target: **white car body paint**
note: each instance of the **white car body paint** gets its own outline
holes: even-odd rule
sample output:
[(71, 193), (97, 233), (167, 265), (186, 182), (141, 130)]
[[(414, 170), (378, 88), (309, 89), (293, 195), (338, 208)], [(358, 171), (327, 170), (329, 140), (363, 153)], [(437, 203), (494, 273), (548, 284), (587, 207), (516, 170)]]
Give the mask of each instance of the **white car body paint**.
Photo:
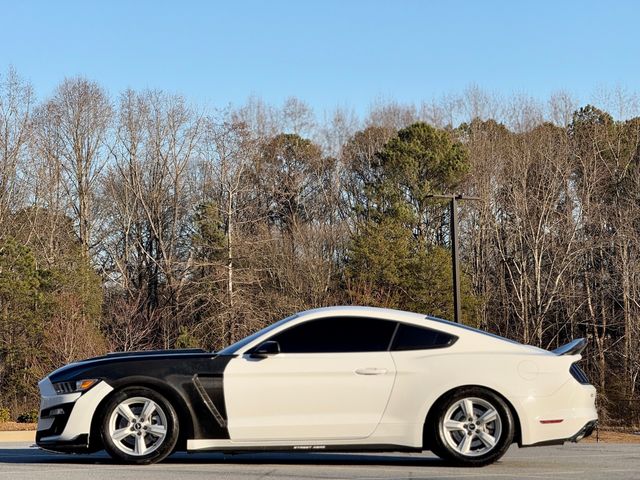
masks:
[(284, 353), (260, 360), (244, 355), (231, 361), (225, 370), (224, 387), (227, 409), (229, 433), (234, 442), (259, 441), (276, 441), (360, 439), (368, 438), (376, 429), (383, 415), (392, 391), (395, 375), (395, 365), (390, 352), (363, 352), (365, 353), (297, 354)]
[[(424, 423), (430, 408), (438, 398), (450, 390), (467, 385), (481, 386), (496, 391), (511, 404), (520, 422), (522, 446), (572, 437), (588, 422), (597, 419), (594, 386), (579, 384), (569, 373), (570, 365), (580, 359), (579, 355), (559, 356), (545, 350), (520, 344), (444, 322), (429, 319), (419, 314), (367, 307), (333, 307), (307, 311), (256, 338), (239, 349), (224, 374), (225, 402), (227, 406), (230, 440), (190, 440), (187, 447), (194, 450), (220, 447), (247, 446), (260, 447), (294, 445), (394, 445), (421, 448)], [(459, 337), (454, 345), (442, 349), (389, 352), (390, 360), (383, 354), (279, 354), (260, 361), (250, 360), (245, 353), (277, 333), (302, 322), (337, 315), (388, 319), (450, 333)], [(354, 371), (364, 368), (385, 369), (386, 374), (378, 376), (359, 375)], [(541, 420), (559, 420), (560, 423), (542, 424)], [(363, 406), (359, 413), (354, 412), (358, 404)]]

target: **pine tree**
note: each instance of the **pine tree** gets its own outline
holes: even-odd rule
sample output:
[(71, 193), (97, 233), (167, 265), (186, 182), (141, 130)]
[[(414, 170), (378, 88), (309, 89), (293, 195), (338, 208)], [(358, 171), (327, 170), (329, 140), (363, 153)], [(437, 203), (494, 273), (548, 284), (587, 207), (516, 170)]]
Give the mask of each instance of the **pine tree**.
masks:
[[(432, 127), (424, 123), (416, 123), (398, 132), (377, 154), (373, 177), (365, 186), (365, 203), (357, 208), (358, 220), (347, 257), (346, 280), (351, 300), (355, 302), (419, 311), (450, 318), (452, 314), (451, 262), (448, 247), (448, 231), (443, 227), (443, 207), (434, 204), (428, 195), (453, 191), (468, 170), (467, 153), (462, 145), (452, 139), (449, 132)], [(476, 300), (472, 293), (469, 280), (463, 276), (462, 299), (465, 321), (474, 323)]]

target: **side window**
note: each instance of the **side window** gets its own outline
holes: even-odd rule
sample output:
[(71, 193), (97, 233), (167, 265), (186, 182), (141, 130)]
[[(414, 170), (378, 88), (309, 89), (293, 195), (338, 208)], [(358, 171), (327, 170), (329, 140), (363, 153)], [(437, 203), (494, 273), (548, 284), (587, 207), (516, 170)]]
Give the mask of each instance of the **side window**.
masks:
[(396, 322), (372, 318), (352, 317), (333, 317), (308, 321), (290, 328), (273, 336), (270, 340), (278, 341), (282, 353), (328, 353), (351, 352), (368, 352), (387, 351), (396, 326)]
[(400, 324), (394, 338), (391, 350), (396, 351), (417, 350), (426, 349), (443, 348), (452, 345), (457, 339), (457, 337), (443, 332), (413, 325), (404, 324)]

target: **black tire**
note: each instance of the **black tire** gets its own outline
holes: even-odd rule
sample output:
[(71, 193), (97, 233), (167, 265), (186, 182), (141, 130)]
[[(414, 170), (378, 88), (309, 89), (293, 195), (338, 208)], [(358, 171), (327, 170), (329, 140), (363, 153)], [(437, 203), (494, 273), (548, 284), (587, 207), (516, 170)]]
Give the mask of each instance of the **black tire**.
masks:
[[(169, 401), (162, 395), (156, 391), (145, 387), (128, 387), (117, 392), (109, 398), (104, 407), (100, 430), (102, 441), (105, 449), (111, 457), (122, 463), (144, 465), (161, 461), (173, 452), (179, 437), (179, 425), (177, 413)], [(117, 410), (124, 401), (133, 415), (133, 419), (128, 420)], [(156, 406), (147, 419), (142, 416), (146, 400), (152, 401), (147, 405)], [(120, 440), (112, 438), (112, 431), (115, 435), (116, 430), (128, 435)], [(164, 436), (160, 433), (156, 435), (153, 431), (161, 432), (163, 427), (165, 432)]]
[[(437, 403), (426, 427), (427, 440), (431, 451), (441, 458), (458, 466), (473, 467), (480, 467), (493, 463), (502, 457), (513, 442), (515, 429), (513, 415), (510, 408), (500, 397), (490, 390), (478, 387), (468, 387), (456, 390), (448, 394)], [(497, 414), (496, 419), (490, 422), (478, 422), (484, 413), (490, 411), (487, 406), (491, 406)], [(465, 417), (466, 409), (463, 405), (465, 399), (471, 400), (473, 412), (472, 421)], [(445, 420), (449, 425), (454, 425), (455, 429), (445, 427)], [(491, 447), (491, 439), (496, 440)]]

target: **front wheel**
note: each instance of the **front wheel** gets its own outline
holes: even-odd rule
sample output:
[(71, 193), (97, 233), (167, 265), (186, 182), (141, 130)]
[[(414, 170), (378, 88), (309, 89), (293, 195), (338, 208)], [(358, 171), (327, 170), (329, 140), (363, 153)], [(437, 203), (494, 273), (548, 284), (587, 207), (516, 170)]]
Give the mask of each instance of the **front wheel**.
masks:
[(429, 426), (433, 453), (460, 466), (482, 466), (495, 462), (504, 455), (513, 441), (514, 433), (514, 423), (513, 416), (509, 408), (501, 398), (491, 391), (481, 388), (471, 387), (458, 390), (449, 394), (438, 403), (436, 412)]
[(137, 387), (122, 389), (111, 397), (105, 406), (101, 429), (102, 440), (106, 451), (115, 459), (124, 463), (137, 464), (147, 464), (159, 462), (172, 452), (177, 442), (179, 430), (177, 414), (168, 400), (156, 391), (147, 388)]

